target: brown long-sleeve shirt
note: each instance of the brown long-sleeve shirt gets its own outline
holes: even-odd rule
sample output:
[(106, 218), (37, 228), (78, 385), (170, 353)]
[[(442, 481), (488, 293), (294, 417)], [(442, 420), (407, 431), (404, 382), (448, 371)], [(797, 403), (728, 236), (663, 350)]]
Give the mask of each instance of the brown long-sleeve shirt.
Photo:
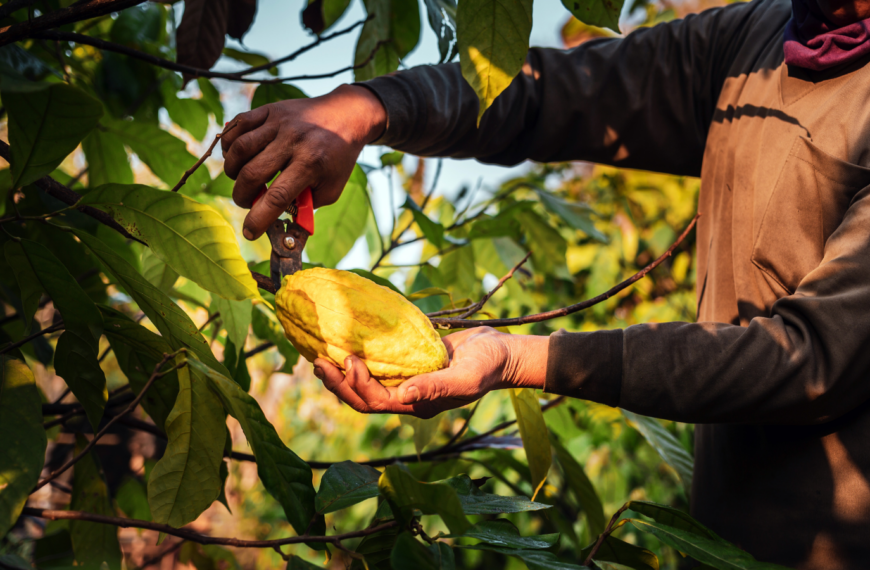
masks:
[(870, 68), (865, 60), (846, 68), (813, 74), (783, 65), (782, 34), (791, 11), (788, 0), (759, 0), (712, 10), (615, 39), (595, 40), (572, 50), (532, 49), (524, 70), (475, 127), (477, 100), (455, 64), (420, 67), (367, 82), (388, 109), (388, 127), (380, 142), (414, 154), (474, 158), (509, 165), (528, 158), (540, 161), (582, 160), (701, 177), (698, 237), (698, 322), (636, 325), (623, 330), (551, 335), (546, 390), (616, 406), (650, 416), (697, 423), (692, 511), (702, 522), (760, 559), (806, 569), (870, 568), (870, 168)]

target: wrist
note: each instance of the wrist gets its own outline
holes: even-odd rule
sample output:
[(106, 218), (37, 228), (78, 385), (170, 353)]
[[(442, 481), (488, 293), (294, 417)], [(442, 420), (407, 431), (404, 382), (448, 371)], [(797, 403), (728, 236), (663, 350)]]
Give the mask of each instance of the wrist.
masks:
[(549, 337), (544, 336), (503, 334), (503, 342), (507, 348), (507, 352), (503, 376), (503, 388), (526, 388), (543, 389), (546, 377)]
[(370, 144), (381, 137), (386, 129), (387, 121), (387, 112), (380, 100), (373, 92), (366, 88), (358, 85), (341, 85), (331, 93), (341, 100), (340, 104), (350, 112), (349, 116), (354, 124), (355, 141), (363, 145)]

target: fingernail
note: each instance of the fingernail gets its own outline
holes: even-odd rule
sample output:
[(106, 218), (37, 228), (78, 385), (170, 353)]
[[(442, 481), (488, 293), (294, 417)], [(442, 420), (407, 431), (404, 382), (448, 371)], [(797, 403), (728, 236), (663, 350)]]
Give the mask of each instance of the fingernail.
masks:
[(351, 357), (347, 357), (344, 362), (345, 366), (345, 373), (348, 374), (350, 373), (353, 366), (353, 361)]
[(243, 231), (243, 235), (247, 240), (252, 241), (254, 240), (254, 236), (252, 231), (246, 228)]
[(420, 392), (414, 385), (405, 390), (403, 399), (406, 404), (414, 403), (420, 400)]
[(325, 375), (323, 371), (320, 367), (314, 367), (314, 374), (317, 378), (322, 380), (323, 379)]

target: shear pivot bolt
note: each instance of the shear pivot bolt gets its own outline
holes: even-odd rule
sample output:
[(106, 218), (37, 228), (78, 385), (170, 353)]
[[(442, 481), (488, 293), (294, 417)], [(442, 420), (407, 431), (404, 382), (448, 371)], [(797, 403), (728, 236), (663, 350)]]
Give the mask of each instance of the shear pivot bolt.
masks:
[(294, 249), (296, 244), (295, 241), (294, 237), (290, 236), (285, 236), (283, 241), (283, 245), (289, 250), (293, 250)]

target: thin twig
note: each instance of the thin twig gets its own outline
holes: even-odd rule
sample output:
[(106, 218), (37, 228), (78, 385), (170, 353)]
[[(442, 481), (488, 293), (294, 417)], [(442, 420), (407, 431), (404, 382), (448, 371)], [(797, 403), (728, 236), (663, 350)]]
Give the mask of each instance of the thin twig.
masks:
[(570, 306), (546, 312), (514, 318), (479, 320), (473, 320), (457, 318), (435, 318), (429, 319), (436, 328), (446, 330), (458, 328), (468, 328), (485, 326), (496, 327), (513, 326), (530, 323), (540, 322), (572, 314), (605, 301), (644, 277), (669, 257), (688, 235), (696, 223), (701, 214), (695, 215), (687, 227), (673, 244), (660, 257), (632, 276), (598, 296)]
[(429, 313), (425, 313), (427, 317), (434, 317), (451, 314), (464, 312), (475, 305), (466, 305), (468, 306), (445, 309)]
[(506, 274), (501, 278), (494, 288), (487, 293), (481, 300), (474, 304), (464, 313), (455, 318), (459, 319), (464, 319), (480, 311), (487, 301), (503, 286), (506, 281), (510, 279), (517, 270), (528, 260), (532, 252), (528, 252), (521, 261), (520, 261)]
[(260, 65), (254, 66), (235, 72), (218, 72), (207, 69), (185, 65), (116, 43), (85, 35), (80, 33), (64, 32), (54, 30), (35, 33), (31, 37), (39, 39), (47, 39), (72, 42), (84, 45), (89, 45), (103, 51), (108, 51), (122, 54), (168, 70), (192, 75), (198, 77), (232, 80), (241, 80), (247, 75), (270, 69), (280, 64), (292, 61), (300, 55), (318, 46), (327, 41), (348, 33), (375, 16), (372, 14), (346, 28), (325, 36), (320, 36), (314, 41), (286, 56)]
[(142, 389), (139, 394), (122, 413), (114, 417), (100, 430), (95, 434), (93, 438), (85, 447), (82, 451), (64, 463), (61, 467), (54, 471), (36, 485), (32, 492), (35, 492), (62, 474), (83, 457), (93, 448), (101, 437), (117, 422), (119, 418), (133, 411), (156, 380), (164, 375), (168, 372), (160, 372), (161, 367), (174, 357), (178, 352), (170, 354), (164, 354), (162, 359), (156, 366), (151, 376)]
[(473, 407), (468, 415), (459, 431), (454, 434), (443, 447), (449, 448), (451, 446), (465, 433), (469, 426), (470, 422), (474, 415), (480, 404), (480, 400), (478, 400)]
[(38, 32), (116, 12), (145, 2), (145, 0), (86, 0), (73, 3), (69, 7), (52, 11), (37, 18), (0, 28), (0, 47), (29, 37), (35, 37)]
[(149, 566), (153, 565), (162, 561), (164, 557), (177, 551), (187, 541), (181, 540), (174, 543), (160, 552), (149, 558), (144, 560), (138, 567), (141, 570), (143, 570)]
[(626, 503), (613, 515), (604, 531), (599, 536), (596, 542), (584, 562), (584, 566), (588, 567), (600, 548), (603, 542), (613, 531), (613, 527), (623, 512), (628, 509), (630, 503)]
[(135, 519), (105, 516), (83, 511), (59, 510), (54, 510), (25, 507), (22, 511), (22, 515), (54, 520), (78, 520), (111, 525), (123, 528), (138, 528), (157, 531), (203, 545), (217, 545), (232, 546), (242, 548), (272, 548), (276, 546), (305, 543), (328, 543), (335, 544), (344, 540), (363, 537), (396, 527), (399, 523), (394, 520), (373, 527), (341, 534), (326, 536), (315, 536), (303, 535), (281, 539), (265, 540), (248, 540), (226, 537), (210, 537), (186, 528), (177, 529), (168, 525)]
[(55, 399), (54, 404), (59, 404), (65, 397), (71, 393), (71, 389), (68, 387)]
[(60, 322), (30, 335), (19, 341), (6, 346), (0, 350), (0, 354), (3, 354), (24, 345), (38, 337), (63, 329), (64, 323)]
[(269, 341), (266, 341), (248, 351), (243, 353), (243, 359), (247, 359), (266, 350), (275, 346), (275, 344)]
[(178, 183), (172, 188), (171, 192), (176, 192), (185, 184), (188, 179), (205, 161), (209, 157), (210, 157), (216, 145), (219, 141), (222, 135), (235, 127), (237, 123), (234, 122), (226, 128), (222, 132), (215, 135), (214, 139), (204, 154), (199, 158), (195, 164), (184, 173)]
[(208, 325), (216, 319), (220, 317), (220, 313), (219, 311), (210, 315), (204, 323), (198, 328), (198, 332), (202, 332)]

